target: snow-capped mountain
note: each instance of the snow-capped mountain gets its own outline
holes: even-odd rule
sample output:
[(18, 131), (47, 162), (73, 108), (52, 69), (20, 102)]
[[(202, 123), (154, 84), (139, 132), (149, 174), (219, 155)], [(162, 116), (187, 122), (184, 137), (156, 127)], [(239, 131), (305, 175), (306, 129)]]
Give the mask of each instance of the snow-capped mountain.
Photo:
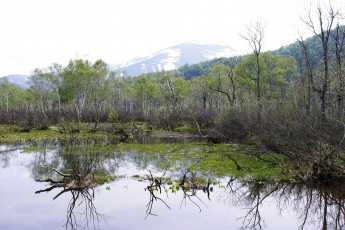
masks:
[[(6, 76), (9, 82), (12, 83), (19, 85), (23, 88), (25, 89), (30, 87), (29, 81), (29, 77), (31, 76), (25, 75), (20, 75), (12, 74), (14, 75), (10, 75)], [(0, 84), (4, 79), (5, 78), (0, 78)]]
[(186, 64), (193, 64), (221, 57), (228, 57), (236, 55), (236, 51), (232, 48), (228, 46), (217, 45), (213, 44), (202, 43), (194, 41), (191, 41), (159, 51), (149, 56), (141, 58), (134, 59), (128, 62), (124, 63), (120, 65), (113, 65), (111, 69), (119, 73), (125, 73), (126, 75), (135, 76), (145, 73), (152, 72), (156, 72), (164, 70), (169, 70), (176, 69)]

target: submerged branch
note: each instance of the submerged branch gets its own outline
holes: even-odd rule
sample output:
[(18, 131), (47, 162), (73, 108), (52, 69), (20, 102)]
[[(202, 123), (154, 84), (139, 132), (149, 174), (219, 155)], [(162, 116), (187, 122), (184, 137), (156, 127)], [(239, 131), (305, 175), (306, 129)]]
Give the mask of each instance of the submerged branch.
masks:
[(66, 182), (63, 180), (56, 180), (49, 178), (45, 179), (37, 179), (34, 181), (39, 182), (49, 182), (53, 184), (58, 184)]
[(14, 151), (19, 150), (24, 148), (15, 148), (11, 149), (1, 150), (0, 153), (11, 152), (9, 151)]
[(229, 155), (225, 155), (236, 164), (237, 168), (237, 170), (241, 171), (245, 169), (245, 167), (244, 166), (239, 164), (236, 160)]
[(72, 175), (70, 174), (65, 174), (61, 172), (54, 168), (51, 169), (60, 175), (64, 177), (72, 177)]
[(39, 190), (34, 193), (37, 194), (44, 192), (49, 192), (55, 189), (55, 188), (64, 187), (61, 185), (62, 186), (54, 185), (48, 188), (43, 190)]

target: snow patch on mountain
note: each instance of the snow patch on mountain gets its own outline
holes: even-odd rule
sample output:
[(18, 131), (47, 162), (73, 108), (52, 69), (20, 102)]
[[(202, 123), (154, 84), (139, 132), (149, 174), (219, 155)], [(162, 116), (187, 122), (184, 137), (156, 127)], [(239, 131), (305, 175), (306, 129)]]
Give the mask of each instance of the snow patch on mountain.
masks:
[(216, 58), (224, 57), (228, 57), (236, 55), (236, 51), (232, 47), (211, 44), (194, 41), (190, 41), (182, 44), (165, 49), (161, 50), (146, 57), (138, 58), (129, 61), (125, 63), (120, 65), (114, 66), (113, 65), (111, 69), (119, 73), (132, 76), (136, 76), (144, 73), (160, 71), (165, 70), (171, 70), (176, 69), (186, 64), (193, 64), (209, 60)]
[(164, 68), (164, 70), (172, 70), (177, 68), (174, 63), (178, 63), (181, 54), (181, 50), (177, 48), (173, 49), (169, 48), (171, 49), (167, 49), (160, 52), (161, 54), (165, 54), (168, 56), (160, 61), (161, 66), (164, 66), (160, 70), (161, 72)]

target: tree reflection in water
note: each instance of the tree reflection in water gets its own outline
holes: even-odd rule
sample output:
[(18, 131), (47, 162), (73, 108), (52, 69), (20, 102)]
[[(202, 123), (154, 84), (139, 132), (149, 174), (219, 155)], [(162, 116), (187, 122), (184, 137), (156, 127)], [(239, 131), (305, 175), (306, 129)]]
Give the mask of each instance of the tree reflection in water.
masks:
[(109, 169), (104, 162), (106, 158), (105, 156), (104, 149), (102, 151), (94, 145), (95, 146), (87, 145), (83, 146), (73, 145), (69, 145), (60, 148), (57, 154), (61, 157), (61, 160), (58, 169), (52, 168), (58, 175), (58, 178), (36, 179), (39, 182), (50, 182), (52, 186), (42, 190), (36, 191), (36, 194), (53, 191), (53, 190), (63, 188), (53, 199), (54, 200), (61, 196), (62, 194), (71, 193), (71, 199), (68, 204), (67, 209), (66, 229), (94, 228), (99, 228), (100, 219), (106, 221), (103, 215), (97, 212), (94, 202), (94, 189), (97, 185), (97, 179), (103, 178), (109, 175), (110, 173)]
[[(145, 191), (149, 191), (150, 197), (148, 204), (145, 206), (147, 207), (146, 211), (146, 215), (145, 220), (149, 215), (158, 216), (152, 212), (153, 206), (155, 202), (159, 201), (165, 205), (169, 210), (171, 210), (170, 206), (162, 198), (161, 199), (157, 193), (162, 194), (163, 189), (166, 193), (168, 199), (168, 191), (170, 190), (165, 187), (168, 181), (172, 182), (170, 177), (166, 178), (164, 177), (167, 171), (166, 169), (161, 177), (154, 177), (151, 171), (149, 171), (150, 175), (146, 175), (146, 180), (150, 183), (145, 189)], [(180, 188), (183, 193), (182, 200), (180, 206), (181, 209), (183, 204), (187, 207), (188, 200), (199, 209), (201, 213), (201, 208), (198, 201), (207, 207), (205, 203), (197, 195), (197, 190), (201, 190), (203, 189), (190, 188), (183, 186), (186, 175), (184, 175), (183, 180), (175, 183), (178, 184), (179, 188), (171, 188), (173, 193)], [(208, 199), (210, 199), (210, 191), (204, 189), (204, 191), (207, 195)]]
[[(201, 191), (200, 189), (196, 189), (194, 188), (190, 189), (182, 187), (183, 197), (180, 206), (181, 209), (183, 204), (186, 206), (187, 206), (188, 200), (195, 206), (198, 208), (199, 212), (201, 212), (201, 208), (199, 204), (197, 203), (199, 202), (205, 206), (206, 208), (207, 206), (199, 196), (197, 196), (197, 192), (198, 190)], [(210, 199), (209, 194), (211, 193), (207, 190), (206, 190), (203, 192), (207, 193), (208, 199)]]
[[(63, 190), (58, 193), (53, 199), (54, 200), (61, 196), (62, 194), (69, 193), (71, 194), (71, 199), (68, 204), (67, 209), (66, 221), (65, 225), (66, 229), (80, 229), (89, 228), (93, 227), (95, 229), (99, 229), (99, 225), (102, 220), (106, 222), (105, 216), (97, 212), (96, 206), (94, 204), (94, 189), (92, 188), (75, 189), (69, 188), (63, 188)], [(42, 192), (48, 192), (53, 190), (59, 187), (53, 186), (47, 189), (36, 191), (36, 195)]]
[(155, 192), (159, 192), (160, 195), (162, 192), (162, 186), (164, 190), (165, 189), (164, 184), (166, 183), (166, 179), (164, 179), (165, 171), (164, 173), (161, 177), (157, 178), (154, 178), (151, 171), (149, 171), (150, 175), (147, 175), (147, 179), (150, 183), (145, 189), (145, 191), (148, 191), (150, 195), (150, 198), (148, 204), (145, 206), (147, 207), (146, 211), (146, 215), (145, 220), (149, 215), (158, 216), (152, 212), (154, 202), (156, 201), (160, 201), (161, 202), (170, 210), (171, 210), (170, 206), (161, 198), (156, 195)]
[(50, 169), (55, 168), (56, 168), (62, 163), (60, 158), (58, 154), (55, 154), (56, 150), (49, 149), (45, 148), (47, 147), (47, 142), (43, 142), (39, 149), (35, 151), (33, 151), (34, 153), (34, 158), (32, 162), (28, 166), (30, 169), (32, 175), (35, 179), (39, 177), (52, 177), (54, 174), (53, 170)]
[(292, 183), (288, 182), (266, 183), (242, 183), (235, 180), (228, 183), (228, 184), (220, 194), (219, 198), (224, 202), (246, 210), (246, 214), (238, 219), (242, 221), (242, 229), (264, 229), (265, 225), (263, 215), (268, 213), (262, 213), (260, 208), (272, 201), (276, 204), (276, 207), (280, 214), (292, 204), (297, 218), (300, 222), (299, 229), (305, 229), (308, 224), (312, 224), (317, 229), (345, 229), (345, 191), (340, 188), (332, 188), (310, 184)]
[[(218, 189), (222, 203), (226, 202), (231, 206), (238, 207), (245, 211), (244, 215), (238, 218), (242, 229), (265, 229), (265, 216), (274, 212), (271, 208), (269, 213), (262, 208), (270, 204), (275, 204), (277, 212), (281, 214), (293, 207), (295, 217), (299, 222), (299, 229), (305, 229), (311, 226), (317, 229), (345, 229), (345, 190), (335, 184), (331, 188), (312, 184), (294, 183), (281, 181), (269, 183), (249, 182), (241, 182), (232, 177), (223, 189)], [(54, 198), (54, 200), (67, 193), (72, 195), (67, 207), (67, 213), (66, 228), (79, 228), (83, 225), (90, 227), (97, 228), (101, 220), (105, 221), (104, 216), (98, 213), (94, 204), (94, 188), (97, 184), (93, 182), (97, 175), (109, 175), (115, 172), (116, 167), (114, 163), (122, 156), (112, 154), (105, 156), (104, 151), (92, 146), (65, 146), (56, 151), (59, 158), (52, 157), (47, 159), (45, 151), (36, 154), (37, 164), (33, 164), (32, 172), (36, 176), (55, 177), (50, 179), (58, 181), (58, 183), (54, 183), (48, 188), (35, 193), (47, 192), (62, 188)], [(154, 204), (158, 202), (170, 209), (168, 195), (164, 197), (164, 190), (167, 194), (174, 191), (168, 189), (166, 171), (158, 178), (153, 176), (151, 172), (147, 177), (148, 184), (145, 189), (149, 194), (149, 201), (146, 208), (146, 218), (153, 214)], [(185, 183), (179, 182), (180, 190), (177, 194), (182, 194), (182, 199), (180, 207), (191, 204), (201, 211), (201, 207), (207, 206), (197, 194), (195, 189), (183, 187)], [(57, 178), (55, 173), (48, 173), (44, 170), (44, 166), (53, 167), (61, 173)], [(209, 192), (206, 188), (207, 198), (210, 199)], [(188, 182), (191, 188), (192, 176)], [(67, 178), (60, 179), (62, 174)]]
[(313, 222), (318, 225), (319, 229), (345, 229), (345, 192), (343, 189), (339, 189), (316, 186), (305, 186), (296, 186), (291, 192), (296, 193), (294, 200), (293, 199), (295, 209), (296, 211), (301, 210), (298, 217), (301, 222), (300, 229), (303, 229), (307, 222)]

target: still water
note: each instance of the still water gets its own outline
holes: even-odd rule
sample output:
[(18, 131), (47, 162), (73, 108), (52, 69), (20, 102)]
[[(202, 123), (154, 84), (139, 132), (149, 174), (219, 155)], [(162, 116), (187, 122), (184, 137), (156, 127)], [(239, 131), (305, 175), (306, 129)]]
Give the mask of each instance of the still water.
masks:
[[(137, 153), (133, 150), (126, 152), (113, 152), (100, 160), (101, 164), (94, 165), (110, 175), (118, 175), (117, 179), (94, 188), (72, 189), (60, 187), (52, 188), (49, 182), (35, 182), (37, 178), (58, 177), (52, 168), (62, 169), (68, 167), (67, 160), (63, 157), (61, 147), (50, 149), (43, 149), (32, 151), (25, 151), (21, 149), (0, 153), (0, 229), (157, 229), (312, 229), (344, 229), (345, 215), (345, 187), (327, 188), (297, 183), (275, 182), (262, 184), (243, 182), (226, 177), (215, 179), (219, 182), (213, 185), (212, 191), (194, 190), (186, 191), (180, 190), (172, 191), (168, 185), (162, 185), (161, 192), (157, 189), (151, 192), (148, 188), (150, 181), (146, 179), (148, 175), (160, 176), (164, 175), (179, 178), (179, 172), (166, 172), (162, 167), (158, 167), (157, 160), (142, 162), (146, 158), (144, 152)], [(17, 148), (19, 146), (8, 146), (2, 145), (0, 150)]]

